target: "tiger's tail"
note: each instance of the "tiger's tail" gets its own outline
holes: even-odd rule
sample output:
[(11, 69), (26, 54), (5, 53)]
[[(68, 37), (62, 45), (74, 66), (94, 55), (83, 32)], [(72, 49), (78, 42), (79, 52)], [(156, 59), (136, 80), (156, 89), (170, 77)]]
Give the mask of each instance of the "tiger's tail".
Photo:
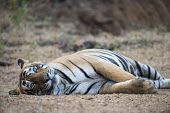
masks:
[(161, 80), (150, 80), (155, 86), (155, 88), (160, 89), (170, 89), (170, 79), (163, 79)]
[(141, 63), (136, 61), (134, 61), (133, 64), (137, 68), (137, 72), (139, 77), (145, 78), (151, 81), (155, 86), (155, 88), (160, 89), (166, 88), (170, 89), (170, 79), (167, 79), (162, 76), (159, 72), (152, 67)]

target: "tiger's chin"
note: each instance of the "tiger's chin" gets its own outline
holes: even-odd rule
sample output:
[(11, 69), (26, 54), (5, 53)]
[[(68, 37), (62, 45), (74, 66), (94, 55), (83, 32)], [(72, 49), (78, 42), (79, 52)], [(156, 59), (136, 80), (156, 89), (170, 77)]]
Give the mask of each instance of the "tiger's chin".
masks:
[(58, 75), (54, 76), (51, 80), (46, 83), (46, 87), (43, 89), (45, 89), (45, 93), (42, 95), (46, 95), (53, 94), (53, 90), (55, 89), (60, 82), (60, 80), (58, 76), (56, 76)]
[(50, 79), (47, 83), (46, 82), (44, 86), (46, 86), (41, 90), (38, 91), (40, 92), (34, 94), (37, 95), (49, 95), (53, 94), (54, 89), (55, 89), (60, 82), (60, 79), (58, 75), (56, 74), (54, 75), (50, 75), (52, 76), (51, 81)]

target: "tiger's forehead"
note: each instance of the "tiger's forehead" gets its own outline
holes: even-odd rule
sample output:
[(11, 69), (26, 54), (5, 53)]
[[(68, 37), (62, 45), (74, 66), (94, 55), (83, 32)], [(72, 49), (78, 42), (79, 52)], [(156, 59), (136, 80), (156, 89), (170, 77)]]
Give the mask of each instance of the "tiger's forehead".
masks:
[(50, 68), (47, 64), (39, 63), (32, 63), (24, 67), (22, 71), (24, 72), (28, 72), (33, 73), (37, 72), (37, 71), (39, 68), (44, 69), (50, 69)]
[(26, 64), (23, 68), (22, 70), (24, 70), (28, 68), (35, 67), (40, 67), (40, 68), (44, 66), (45, 65), (47, 64), (40, 63), (34, 62), (32, 63)]

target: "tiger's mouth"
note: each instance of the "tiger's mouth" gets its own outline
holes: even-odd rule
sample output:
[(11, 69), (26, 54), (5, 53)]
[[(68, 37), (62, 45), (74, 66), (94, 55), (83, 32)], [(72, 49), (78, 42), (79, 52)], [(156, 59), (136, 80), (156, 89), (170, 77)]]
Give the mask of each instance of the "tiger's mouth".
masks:
[(38, 95), (48, 95), (52, 94), (54, 89), (58, 84), (59, 80), (58, 81), (57, 75), (54, 75), (53, 77), (48, 80), (45, 84), (45, 86), (42, 90), (41, 88), (37, 94)]

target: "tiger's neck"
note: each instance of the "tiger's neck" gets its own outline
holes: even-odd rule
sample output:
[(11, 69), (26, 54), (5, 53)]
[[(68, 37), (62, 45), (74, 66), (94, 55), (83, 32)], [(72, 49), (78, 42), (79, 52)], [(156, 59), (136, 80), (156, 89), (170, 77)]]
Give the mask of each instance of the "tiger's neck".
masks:
[(53, 93), (53, 95), (57, 95), (66, 94), (68, 89), (70, 89), (70, 88), (73, 84), (68, 81), (67, 82), (67, 78), (66, 80), (63, 74), (63, 72), (62, 74), (59, 70), (55, 69), (55, 78), (57, 82), (58, 83), (54, 86), (56, 87), (53, 87), (52, 95)]

